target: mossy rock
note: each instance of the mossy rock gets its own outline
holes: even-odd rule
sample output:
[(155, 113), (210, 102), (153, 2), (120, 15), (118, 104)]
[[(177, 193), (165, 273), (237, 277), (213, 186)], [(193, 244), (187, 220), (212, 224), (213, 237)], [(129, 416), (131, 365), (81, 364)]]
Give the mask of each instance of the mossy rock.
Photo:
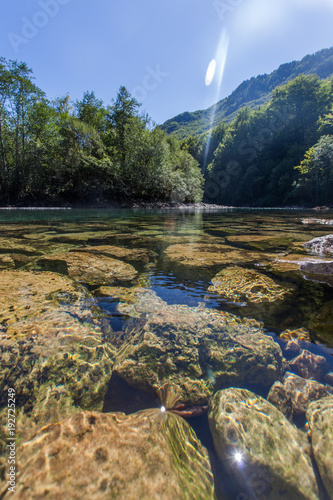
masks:
[(89, 252), (84, 252), (74, 251), (72, 252), (48, 255), (38, 260), (37, 264), (42, 270), (55, 272), (66, 275), (77, 282), (92, 285), (107, 285), (119, 281), (131, 281), (136, 277), (137, 273), (134, 267), (127, 263), (121, 261), (101, 254), (97, 254)]
[(267, 256), (257, 253), (239, 249), (226, 245), (221, 244), (195, 243), (192, 244), (178, 244), (170, 245), (165, 251), (165, 256), (173, 263), (191, 268), (201, 268), (231, 264), (237, 264), (261, 261), (267, 257)]
[(279, 345), (270, 337), (265, 335), (257, 322), (246, 319), (242, 320), (230, 314), (217, 312), (199, 307), (193, 308), (181, 305), (169, 305), (157, 298), (153, 301), (147, 301), (148, 295), (142, 294), (135, 303), (120, 308), (121, 313), (128, 310), (135, 319), (127, 324), (124, 333), (129, 340), (119, 351), (115, 359), (114, 372), (130, 385), (154, 394), (157, 388), (168, 382), (172, 382), (178, 386), (184, 402), (193, 405), (205, 403), (216, 390), (230, 385), (257, 384), (269, 387), (278, 379), (282, 377), (283, 370), (282, 355)]
[(235, 245), (244, 248), (252, 250), (263, 251), (272, 251), (270, 250), (281, 251), (287, 250), (291, 246), (293, 242), (293, 238), (290, 237), (290, 235), (273, 235), (275, 236), (264, 234), (265, 235), (251, 234), (239, 234), (237, 235), (231, 235), (226, 238), (227, 243)]
[(1, 362), (0, 383), (3, 388), (0, 405), (6, 405), (6, 390), (11, 387), (15, 390), (17, 408), (23, 407), (29, 412), (39, 404), (40, 390), (47, 387), (63, 386), (72, 399), (73, 404), (89, 409), (101, 409), (111, 374), (114, 352), (112, 346), (104, 341), (103, 319), (98, 317), (98, 308), (92, 297), (83, 289), (79, 288), (68, 278), (52, 273), (36, 273), (20, 271), (3, 271), (0, 286), (0, 354)]
[(272, 303), (280, 303), (293, 291), (293, 287), (289, 285), (282, 286), (266, 275), (255, 270), (242, 268), (237, 266), (232, 266), (224, 269), (217, 274), (212, 280), (213, 285), (208, 288), (209, 292), (217, 293), (226, 299), (235, 302), (239, 302), (246, 301), (251, 304)]

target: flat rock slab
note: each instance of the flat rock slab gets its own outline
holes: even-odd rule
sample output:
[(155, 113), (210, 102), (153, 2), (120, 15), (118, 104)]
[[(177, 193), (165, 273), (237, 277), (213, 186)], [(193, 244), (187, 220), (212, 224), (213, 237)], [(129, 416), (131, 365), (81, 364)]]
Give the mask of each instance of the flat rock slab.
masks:
[(171, 262), (192, 268), (202, 268), (215, 266), (225, 264), (234, 264), (245, 263), (263, 260), (266, 256), (262, 254), (240, 249), (235, 249), (234, 247), (226, 245), (190, 243), (188, 244), (177, 244), (171, 245), (165, 250), (165, 254)]
[(115, 361), (114, 371), (130, 385), (155, 394), (156, 389), (167, 382), (172, 382), (178, 386), (184, 402), (192, 405), (203, 404), (217, 389), (235, 384), (259, 384), (269, 388), (277, 379), (282, 377), (283, 368), (282, 353), (278, 344), (270, 337), (264, 334), (259, 324), (253, 320), (242, 320), (231, 314), (217, 312), (200, 307), (193, 308), (183, 305), (168, 305), (156, 296), (148, 298), (155, 293), (147, 291), (141, 294), (136, 303), (126, 304), (119, 309), (123, 313), (127, 311), (136, 318), (128, 323), (124, 332), (129, 339), (119, 351)]
[(130, 281), (136, 277), (137, 271), (129, 264), (113, 258), (100, 254), (73, 251), (72, 252), (48, 255), (38, 260), (37, 264), (44, 270), (51, 271), (67, 275), (74, 281), (91, 285), (107, 285), (119, 281)]
[(27, 244), (23, 239), (13, 238), (0, 238), (0, 254), (4, 254), (11, 253), (21, 254), (29, 256), (37, 256), (42, 255), (46, 252), (44, 252), (34, 246)]
[(153, 255), (149, 250), (141, 248), (128, 248), (109, 245), (98, 245), (96, 246), (89, 246), (77, 248), (71, 251), (82, 252), (86, 252), (100, 255), (104, 255), (108, 257), (115, 257), (119, 259), (127, 260), (132, 261), (141, 261), (147, 264)]
[(332, 424), (333, 420), (333, 396), (321, 399), (310, 404), (307, 410), (307, 417), (310, 429), (312, 448), (316, 463), (320, 474), (330, 499), (333, 500), (333, 428)]
[(217, 293), (223, 297), (234, 302), (244, 301), (245, 300), (250, 303), (269, 303), (282, 302), (289, 293), (294, 289), (290, 286), (282, 286), (264, 274), (251, 269), (247, 269), (236, 266), (229, 266), (218, 273), (212, 280), (213, 285), (208, 288), (208, 291)]
[(293, 240), (287, 232), (286, 234), (280, 235), (275, 234), (271, 235), (244, 234), (227, 236), (226, 239), (227, 243), (234, 244), (238, 246), (252, 250), (267, 251), (275, 250), (280, 251), (288, 249), (292, 244)]
[(249, 391), (242, 389), (231, 388), (217, 392), (211, 401), (209, 415), (209, 423), (213, 438), (216, 451), (227, 470), (235, 482), (238, 495), (234, 498), (255, 498), (259, 500), (273, 500), (280, 499), (297, 500), (304, 499), (318, 500), (318, 489), (310, 458), (302, 448), (302, 442), (296, 427), (287, 420), (285, 416), (266, 400)]
[(188, 424), (181, 418), (167, 412), (163, 414), (160, 410), (146, 410), (128, 416), (122, 413), (114, 413), (80, 412), (68, 419), (41, 429), (34, 438), (22, 444), (18, 452), (19, 474), (16, 479), (17, 486), (15, 494), (9, 494), (12, 499), (28, 500), (32, 498), (69, 499), (120, 499), (184, 499), (213, 500), (214, 496), (212, 475), (207, 453)]

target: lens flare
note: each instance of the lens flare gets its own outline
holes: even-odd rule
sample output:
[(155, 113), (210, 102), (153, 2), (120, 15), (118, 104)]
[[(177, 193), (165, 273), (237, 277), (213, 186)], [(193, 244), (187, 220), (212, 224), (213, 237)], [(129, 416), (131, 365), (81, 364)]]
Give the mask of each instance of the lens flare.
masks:
[(203, 173), (205, 172), (207, 164), (207, 159), (211, 138), (211, 130), (214, 125), (217, 104), (220, 97), (220, 93), (225, 67), (228, 52), (229, 44), (229, 37), (225, 31), (223, 31), (220, 38), (219, 43), (217, 47), (215, 59), (212, 60), (208, 67), (206, 77), (206, 79), (211, 66), (213, 69), (213, 60), (215, 64), (213, 77), (217, 72), (218, 82), (216, 96), (215, 100), (215, 104), (212, 108), (211, 116), (210, 121), (210, 131), (208, 136), (205, 150), (204, 154), (203, 169)]
[(233, 456), (235, 462), (239, 465), (241, 465), (243, 462), (243, 455), (240, 451), (236, 451), (234, 454), (234, 458)]
[(216, 67), (216, 63), (215, 59), (212, 59), (209, 64), (207, 70), (205, 78), (205, 84), (206, 86), (210, 86), (215, 75)]

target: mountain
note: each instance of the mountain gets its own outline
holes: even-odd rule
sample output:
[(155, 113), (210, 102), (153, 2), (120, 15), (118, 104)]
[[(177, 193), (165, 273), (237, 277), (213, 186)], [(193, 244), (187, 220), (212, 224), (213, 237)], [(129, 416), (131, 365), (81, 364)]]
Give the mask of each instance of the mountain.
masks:
[[(233, 120), (241, 107), (248, 106), (251, 108), (257, 108), (267, 102), (271, 98), (272, 92), (275, 88), (286, 83), (301, 74), (316, 74), (319, 78), (324, 79), (333, 75), (333, 47), (306, 56), (300, 61), (295, 61), (281, 65), (278, 69), (269, 74), (260, 75), (242, 82), (231, 95), (217, 103), (213, 126), (215, 126), (219, 121), (229, 122)], [(168, 120), (160, 126), (162, 129), (180, 139), (205, 132), (211, 128), (211, 118), (215, 105), (206, 109), (193, 112), (184, 112)]]

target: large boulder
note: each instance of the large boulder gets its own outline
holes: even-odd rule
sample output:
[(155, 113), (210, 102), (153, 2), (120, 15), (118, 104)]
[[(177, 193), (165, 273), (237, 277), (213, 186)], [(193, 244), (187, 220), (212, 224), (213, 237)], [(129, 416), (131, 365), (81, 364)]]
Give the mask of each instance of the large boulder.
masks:
[[(112, 345), (104, 339), (106, 334), (111, 335), (110, 326), (104, 324), (94, 300), (87, 291), (73, 283), (69, 278), (53, 273), (39, 273), (19, 271), (2, 271), (0, 285), (0, 385), (2, 389), (0, 395), (0, 427), (5, 426), (7, 417), (7, 397), (9, 388), (15, 391), (16, 417), (16, 431), (19, 439), (24, 439), (28, 432), (75, 413), (79, 409), (102, 410), (111, 374), (114, 354)], [(6, 455), (6, 442), (7, 430), (0, 434), (0, 477)]]
[(113, 258), (101, 254), (97, 254), (90, 252), (74, 251), (64, 253), (48, 255), (39, 259), (37, 263), (42, 270), (51, 271), (67, 275), (74, 281), (90, 285), (107, 285), (121, 281), (129, 281), (134, 279), (138, 272), (129, 264)]
[(230, 476), (235, 483), (235, 498), (255, 498), (259, 500), (274, 500), (280, 499), (296, 500), (305, 499), (318, 500), (318, 493), (316, 481), (309, 456), (302, 447), (302, 441), (295, 426), (288, 421), (285, 416), (266, 400), (247, 390), (232, 388), (217, 392), (211, 401), (209, 415), (209, 424), (213, 437), (215, 449), (219, 457)]
[(164, 499), (198, 499), (206, 500), (214, 498), (213, 480), (207, 453), (188, 424), (182, 418), (167, 412), (163, 413), (159, 409), (144, 411), (129, 415), (114, 413), (81, 412), (69, 418), (40, 429), (36, 436), (23, 444), (18, 450), (18, 463), (19, 473), (16, 479), (16, 492), (2, 496), (0, 491), (1, 498), (28, 500), (34, 498), (107, 499), (159, 498)]
[(203, 404), (218, 389), (232, 385), (257, 384), (268, 388), (283, 375), (282, 353), (278, 344), (270, 337), (265, 335), (257, 321), (246, 319), (242, 320), (233, 315), (214, 311), (200, 307), (190, 307), (183, 305), (168, 305), (157, 297), (153, 300), (147, 300), (148, 294), (142, 293), (135, 304), (126, 305), (119, 310), (123, 313), (127, 310), (135, 318), (126, 325), (125, 334), (129, 340), (119, 351), (115, 360), (114, 371), (130, 385), (154, 394), (157, 388), (168, 382), (172, 382), (178, 386), (184, 402), (192, 405)]
[(330, 499), (333, 500), (333, 428), (332, 424), (333, 418), (333, 396), (321, 399), (310, 404), (307, 410), (307, 417), (310, 429), (313, 454), (320, 474)]

